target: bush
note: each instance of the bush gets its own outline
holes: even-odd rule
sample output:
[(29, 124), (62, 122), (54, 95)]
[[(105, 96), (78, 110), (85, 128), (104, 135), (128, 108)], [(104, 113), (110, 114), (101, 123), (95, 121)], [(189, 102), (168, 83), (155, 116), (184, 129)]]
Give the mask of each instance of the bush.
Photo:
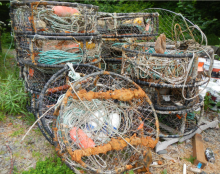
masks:
[(24, 90), (24, 85), (22, 80), (19, 80), (11, 75), (9, 75), (7, 79), (0, 79), (0, 111), (4, 112), (6, 114), (10, 114), (14, 115), (21, 114), (25, 114), (26, 116), (26, 110), (25, 108), (27, 100), (27, 95)]

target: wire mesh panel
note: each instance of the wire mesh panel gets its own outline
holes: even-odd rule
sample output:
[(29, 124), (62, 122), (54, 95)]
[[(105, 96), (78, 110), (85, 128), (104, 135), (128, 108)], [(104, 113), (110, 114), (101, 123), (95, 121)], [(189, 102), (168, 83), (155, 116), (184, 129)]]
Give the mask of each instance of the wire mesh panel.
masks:
[(176, 114), (171, 114), (167, 115), (163, 114), (158, 114), (159, 123), (160, 127), (160, 133), (161, 133), (160, 137), (171, 137), (175, 138), (179, 136), (184, 136), (188, 135), (193, 132), (197, 130), (199, 125), (198, 124), (198, 123), (200, 116), (198, 117), (197, 118), (194, 112), (188, 112), (190, 113)]
[[(75, 77), (71, 75), (71, 72), (69, 75), (69, 67), (65, 66), (65, 67), (53, 75), (45, 85), (42, 91), (39, 99), (39, 103), (38, 107), (39, 109), (38, 116), (40, 116), (50, 108), (56, 104), (58, 100), (61, 95), (65, 94), (69, 87), (68, 81), (74, 81)], [(50, 141), (52, 142), (52, 136), (53, 138), (52, 130), (52, 126), (53, 114), (54, 110), (51, 110), (41, 119), (42, 123)], [(90, 74), (94, 72), (100, 71), (100, 69), (94, 66), (90, 65), (85, 65), (81, 64), (83, 65), (73, 65), (75, 72), (79, 73), (79, 76), (82, 77), (86, 75)]]
[(199, 91), (198, 87), (177, 88), (160, 88), (150, 87), (143, 85), (141, 85), (142, 89), (147, 93), (149, 94), (150, 99), (151, 99), (155, 109), (157, 110), (166, 111), (171, 111), (185, 109), (191, 108), (193, 106), (197, 103), (199, 102)]
[[(138, 85), (122, 76), (108, 72), (98, 72), (84, 77), (72, 84), (68, 83), (71, 86), (63, 97), (58, 101), (54, 115), (58, 116), (56, 121), (56, 128), (54, 128), (56, 143), (58, 141), (61, 151), (67, 152), (66, 160), (72, 167), (79, 167), (89, 172), (108, 173), (119, 173), (137, 167), (142, 168), (147, 172), (151, 163), (150, 148), (154, 148), (158, 140), (158, 121), (151, 102), (145, 93)], [(154, 112), (142, 112), (143, 107), (147, 110), (150, 108)], [(154, 135), (156, 140), (151, 139)]]
[(174, 45), (166, 45), (166, 42), (164, 48), (163, 53), (157, 53), (157, 45), (151, 42), (144, 44), (136, 44), (124, 45), (122, 49), (123, 50), (122, 67), (122, 74), (130, 75), (133, 79), (137, 79), (148, 82), (159, 83), (161, 82), (167, 84), (179, 85), (180, 84), (187, 84), (193, 81), (198, 82), (202, 80), (210, 74), (211, 68), (209, 72), (203, 71), (203, 76), (198, 76), (198, 57), (202, 57), (207, 56), (213, 61), (213, 49), (208, 46), (200, 46), (196, 49), (193, 45), (189, 45), (186, 51), (180, 49), (176, 49)]
[(40, 92), (42, 92), (41, 91), (46, 83), (52, 76), (55, 73), (61, 69), (62, 68), (48, 68), (37, 66), (33, 64), (25, 64), (23, 68), (23, 72), (22, 72), (25, 82), (26, 88), (33, 91)]
[(37, 63), (48, 65), (61, 65), (67, 62), (80, 63), (91, 63), (95, 62), (100, 59), (101, 49), (101, 44), (102, 42), (100, 36), (89, 36), (67, 37), (58, 36), (56, 37), (52, 36), (26, 35), (27, 36), (21, 35), (16, 38), (17, 46), (21, 53), (19, 58), (21, 61), (25, 60), (32, 61), (32, 63), (39, 64)]
[(105, 13), (101, 12), (99, 13), (98, 22), (98, 30), (104, 39), (105, 38), (112, 38), (133, 37), (144, 37), (153, 36), (157, 35), (158, 29), (158, 18), (159, 14), (157, 13)]
[(96, 29), (97, 25), (97, 13), (98, 7), (96, 6), (84, 4), (63, 2), (37, 1), (39, 2), (17, 2), (13, 1), (11, 4), (11, 18), (13, 22), (12, 24), (15, 33), (38, 34), (43, 35), (86, 35), (84, 34), (96, 35), (98, 34)]

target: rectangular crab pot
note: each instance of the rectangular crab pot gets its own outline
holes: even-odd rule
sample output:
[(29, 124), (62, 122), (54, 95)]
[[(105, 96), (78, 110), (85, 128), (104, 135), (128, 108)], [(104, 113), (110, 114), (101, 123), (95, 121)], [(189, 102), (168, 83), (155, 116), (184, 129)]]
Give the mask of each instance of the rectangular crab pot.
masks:
[(96, 28), (97, 24), (97, 13), (98, 7), (93, 5), (76, 3), (62, 2), (41, 1), (35, 2), (17, 2), (13, 1), (10, 5), (11, 9), (10, 14), (12, 22), (12, 26), (15, 33), (31, 34), (50, 35), (62, 36), (91, 35), (97, 35), (98, 33)]
[(194, 83), (202, 81), (207, 77), (209, 73), (204, 71), (202, 76), (201, 73), (198, 76), (198, 57), (209, 56), (213, 61), (213, 49), (208, 46), (200, 46), (203, 50), (202, 52), (200, 49), (196, 50), (192, 47), (188, 47), (187, 51), (176, 49), (174, 45), (167, 44), (164, 54), (155, 52), (155, 42), (149, 42), (144, 44), (142, 43), (138, 43), (127, 45), (123, 45), (122, 50), (123, 50), (122, 55), (122, 74), (131, 76), (132, 79), (142, 81), (148, 83), (159, 83), (176, 85), (180, 85)]
[(147, 40), (151, 40), (152, 37), (157, 35), (158, 31), (159, 23), (158, 19), (159, 15), (158, 13), (106, 13), (100, 12), (98, 15), (98, 30), (104, 39), (105, 38), (110, 38), (139, 37), (144, 37), (149, 39)]
[(78, 36), (74, 37), (60, 36), (50, 36), (28, 35), (20, 35), (16, 37), (17, 47), (22, 53), (18, 59), (22, 61), (29, 61), (34, 64), (53, 65), (63, 65), (67, 62), (76, 63), (91, 63), (97, 62), (100, 58), (102, 41), (100, 36)]

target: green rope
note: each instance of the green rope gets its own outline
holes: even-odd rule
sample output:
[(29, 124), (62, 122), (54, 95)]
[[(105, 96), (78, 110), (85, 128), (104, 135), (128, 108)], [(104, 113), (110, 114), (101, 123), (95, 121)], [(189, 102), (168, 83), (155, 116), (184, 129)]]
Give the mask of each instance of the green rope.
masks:
[(40, 53), (42, 54), (39, 54), (40, 57), (38, 61), (40, 63), (47, 64), (51, 65), (58, 64), (66, 62), (70, 62), (79, 63), (82, 61), (83, 53), (71, 53), (59, 50), (49, 50), (51, 51), (47, 51)]

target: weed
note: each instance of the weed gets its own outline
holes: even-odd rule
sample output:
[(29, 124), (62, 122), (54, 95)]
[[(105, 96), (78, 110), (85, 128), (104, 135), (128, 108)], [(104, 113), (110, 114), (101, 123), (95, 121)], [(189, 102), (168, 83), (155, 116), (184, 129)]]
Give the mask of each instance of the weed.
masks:
[(10, 136), (13, 137), (20, 136), (18, 135), (24, 134), (24, 128), (20, 128), (19, 130), (13, 132)]
[(134, 174), (134, 172), (135, 171), (131, 170), (127, 172), (124, 172), (124, 174)]
[(26, 106), (27, 96), (25, 92), (24, 91), (24, 86), (23, 81), (16, 79), (11, 75), (9, 75), (7, 79), (3, 80), (5, 82), (1, 83), (0, 84), (0, 111), (4, 112), (5, 113), (15, 115), (19, 114), (23, 114), (27, 115), (25, 107)]
[(40, 154), (42, 153), (38, 152), (33, 151), (32, 154), (33, 157), (36, 157), (38, 158), (42, 155)]
[(13, 128), (19, 128), (21, 126), (18, 124), (13, 124)]
[(21, 173), (23, 174), (37, 174), (41, 173), (50, 174), (74, 174), (61, 160), (59, 157), (55, 156), (55, 157), (46, 158), (45, 161), (39, 160), (36, 165), (36, 169), (32, 168), (28, 171), (25, 171)]
[(204, 98), (204, 110), (206, 111), (211, 108), (214, 107), (211, 105), (216, 103), (212, 100), (211, 95), (207, 95), (206, 93), (206, 96)]
[(35, 121), (35, 116), (31, 113), (27, 114), (29, 115), (24, 116), (23, 115), (20, 119), (24, 121), (29, 125), (32, 125)]
[(4, 113), (0, 111), (0, 121), (5, 121), (6, 117)]
[(194, 159), (195, 161), (196, 157), (193, 157), (191, 154), (189, 158), (183, 158), (186, 160), (192, 163), (193, 165), (194, 163)]
[(164, 169), (164, 170), (159, 173), (163, 174), (167, 174), (167, 169)]
[(0, 151), (0, 155), (4, 154), (6, 152), (4, 151)]
[(36, 133), (36, 134), (41, 135), (41, 132), (39, 128), (35, 129), (32, 130)]
[(5, 161), (9, 161), (10, 159), (10, 157), (6, 157), (5, 160)]
[(18, 157), (16, 158), (20, 157), (21, 153), (20, 155), (20, 152), (15, 152), (17, 153), (13, 153), (13, 156)]

